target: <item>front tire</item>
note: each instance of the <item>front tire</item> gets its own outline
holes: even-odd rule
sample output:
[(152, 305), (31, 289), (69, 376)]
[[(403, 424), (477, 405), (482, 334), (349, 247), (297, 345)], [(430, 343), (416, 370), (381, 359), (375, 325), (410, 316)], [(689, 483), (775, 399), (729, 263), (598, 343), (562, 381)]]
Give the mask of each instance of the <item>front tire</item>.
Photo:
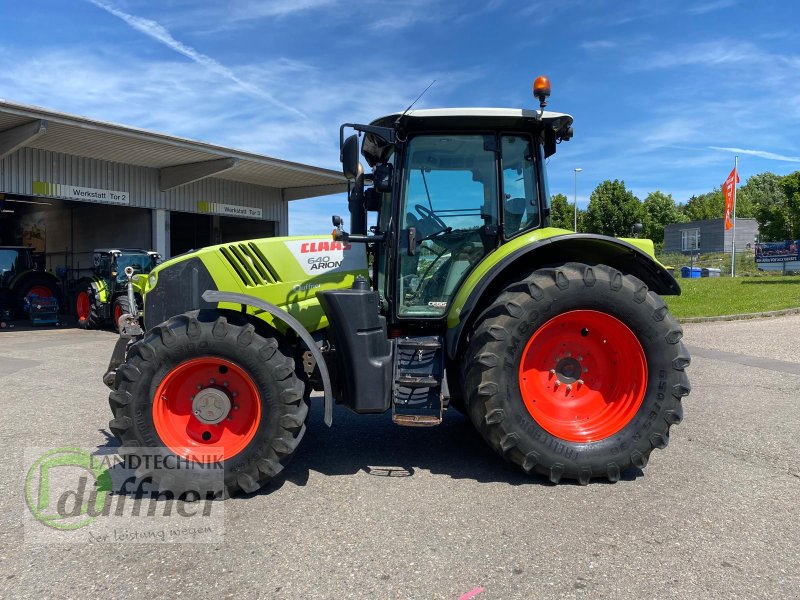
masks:
[(132, 308), (128, 299), (127, 295), (119, 295), (114, 301), (112, 305), (112, 317), (115, 330), (120, 331), (119, 321), (123, 314), (130, 314)]
[[(281, 351), (277, 339), (258, 335), (251, 323), (233, 323), (215, 311), (193, 311), (173, 318), (149, 331), (143, 339), (130, 348), (126, 361), (119, 368), (109, 400), (114, 417), (108, 425), (121, 442), (120, 455), (151, 453), (163, 456), (165, 465), (176, 456), (189, 458), (189, 468), (171, 472), (153, 467), (136, 474), (144, 479), (150, 477), (161, 488), (177, 492), (190, 490), (222, 492), (226, 496), (242, 492), (255, 492), (280, 473), (285, 467), (305, 433), (309, 407), (304, 395), (304, 385), (295, 374), (294, 361)], [(202, 467), (221, 448), (223, 461), (214, 460), (224, 468), (224, 484), (220, 490), (218, 473)], [(199, 406), (195, 400), (202, 394), (209, 396)]]
[(616, 482), (627, 468), (645, 468), (652, 448), (663, 448), (668, 444), (670, 427), (683, 419), (681, 400), (691, 390), (684, 370), (691, 360), (681, 340), (682, 328), (669, 314), (663, 300), (638, 279), (606, 266), (570, 263), (561, 267), (537, 270), (523, 280), (507, 287), (481, 316), (469, 342), (465, 372), (468, 414), (491, 448), (529, 472), (544, 475), (554, 483), (570, 478), (586, 485), (597, 476)]

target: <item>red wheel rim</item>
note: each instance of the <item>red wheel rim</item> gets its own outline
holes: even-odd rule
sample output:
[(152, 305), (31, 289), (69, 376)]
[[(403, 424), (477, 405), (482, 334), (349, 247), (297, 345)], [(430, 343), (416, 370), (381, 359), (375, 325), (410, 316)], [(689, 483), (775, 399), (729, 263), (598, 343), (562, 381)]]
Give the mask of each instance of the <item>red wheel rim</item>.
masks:
[(88, 319), (90, 311), (90, 307), (88, 293), (83, 291), (78, 294), (76, 302), (76, 311), (79, 321), (84, 321)]
[[(156, 391), (153, 403), (152, 414), (156, 431), (164, 444), (177, 455), (199, 462), (218, 461), (220, 450), (226, 460), (238, 454), (248, 445), (255, 435), (261, 420), (261, 401), (256, 385), (245, 371), (233, 362), (218, 357), (200, 357), (183, 362), (167, 373)], [(218, 423), (207, 423), (208, 414), (198, 416), (198, 405), (194, 398), (215, 400), (219, 406), (213, 409), (223, 416)]]
[(593, 310), (574, 310), (554, 317), (535, 332), (525, 347), (519, 369), (520, 391), (527, 410), (539, 425), (549, 433), (561, 439), (574, 442), (591, 442), (608, 438), (623, 429), (635, 416), (643, 401), (647, 385), (647, 361), (639, 340), (625, 324), (611, 315)]
[(53, 296), (52, 291), (48, 287), (41, 285), (36, 285), (28, 290), (27, 297), (34, 295), (44, 298), (48, 298)]
[(118, 326), (119, 320), (123, 313), (122, 314), (122, 309), (120, 305), (116, 304), (114, 307), (114, 322), (115, 326)]

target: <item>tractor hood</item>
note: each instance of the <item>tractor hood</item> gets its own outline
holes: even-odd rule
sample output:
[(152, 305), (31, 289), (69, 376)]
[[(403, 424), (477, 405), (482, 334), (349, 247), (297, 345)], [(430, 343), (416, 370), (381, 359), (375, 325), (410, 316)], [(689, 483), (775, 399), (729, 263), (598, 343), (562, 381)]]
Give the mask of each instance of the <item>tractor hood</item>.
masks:
[[(175, 315), (194, 309), (217, 307), (202, 300), (201, 295), (207, 290), (218, 290), (254, 296), (282, 308), (297, 319), (311, 332), (327, 326), (327, 322), (316, 298), (317, 291), (350, 287), (357, 275), (368, 275), (365, 245), (332, 242), (329, 235), (310, 236), (256, 239), (208, 247), (173, 258), (160, 265), (148, 276), (144, 297), (145, 328), (149, 329)], [(228, 306), (221, 303), (219, 307), (239, 310), (241, 306)]]

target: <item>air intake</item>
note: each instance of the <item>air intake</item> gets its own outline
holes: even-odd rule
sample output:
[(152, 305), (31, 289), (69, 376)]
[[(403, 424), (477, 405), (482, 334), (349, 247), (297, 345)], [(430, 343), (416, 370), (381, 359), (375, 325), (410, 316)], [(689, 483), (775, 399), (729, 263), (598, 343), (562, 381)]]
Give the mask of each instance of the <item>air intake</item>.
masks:
[(248, 243), (239, 243), (221, 247), (220, 252), (231, 265), (243, 283), (247, 287), (254, 287), (274, 283), (278, 280), (276, 273), (272, 270), (264, 255), (253, 242)]

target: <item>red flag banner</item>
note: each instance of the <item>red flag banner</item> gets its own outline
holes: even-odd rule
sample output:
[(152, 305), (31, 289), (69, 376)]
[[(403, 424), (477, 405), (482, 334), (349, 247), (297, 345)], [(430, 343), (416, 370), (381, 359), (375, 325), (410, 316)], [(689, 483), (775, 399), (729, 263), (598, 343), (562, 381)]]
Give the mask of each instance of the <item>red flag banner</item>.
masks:
[(736, 184), (740, 182), (737, 171), (735, 166), (723, 184), (722, 189), (725, 202), (725, 223), (724, 227), (726, 231), (733, 227), (732, 216), (734, 206), (735, 188)]

